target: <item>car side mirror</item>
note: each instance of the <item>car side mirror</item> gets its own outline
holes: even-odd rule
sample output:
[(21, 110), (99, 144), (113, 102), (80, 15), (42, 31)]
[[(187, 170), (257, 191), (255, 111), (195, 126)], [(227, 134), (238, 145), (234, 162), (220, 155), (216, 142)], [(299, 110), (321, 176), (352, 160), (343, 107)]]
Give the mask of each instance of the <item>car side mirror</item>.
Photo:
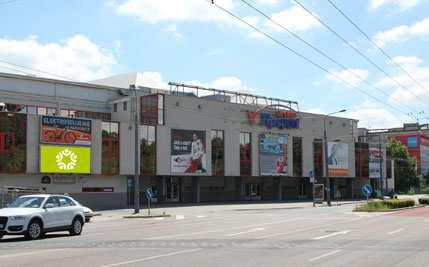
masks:
[(52, 203), (48, 203), (44, 205), (44, 209), (47, 209), (54, 208), (54, 204)]

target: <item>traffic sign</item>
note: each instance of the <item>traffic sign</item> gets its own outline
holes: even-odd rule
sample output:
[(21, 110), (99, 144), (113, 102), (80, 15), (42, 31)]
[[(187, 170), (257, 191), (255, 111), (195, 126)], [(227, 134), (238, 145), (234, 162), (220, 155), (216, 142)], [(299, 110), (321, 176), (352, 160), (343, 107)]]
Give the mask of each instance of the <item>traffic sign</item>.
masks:
[(310, 170), (309, 173), (310, 183), (314, 183), (315, 181), (315, 174), (313, 170)]
[(362, 187), (362, 191), (363, 195), (367, 198), (370, 198), (368, 197), (372, 194), (373, 190), (370, 184), (367, 184)]

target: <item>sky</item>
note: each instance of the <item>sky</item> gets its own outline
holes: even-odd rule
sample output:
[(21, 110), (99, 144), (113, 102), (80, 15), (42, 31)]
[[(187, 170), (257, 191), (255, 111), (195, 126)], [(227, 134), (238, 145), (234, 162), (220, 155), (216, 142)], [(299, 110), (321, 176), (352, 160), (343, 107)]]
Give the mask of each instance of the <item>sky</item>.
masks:
[[(246, 0), (284, 28), (278, 26), (239, 0), (214, 0), (217, 5), (234, 14), (321, 66), (324, 71), (218, 9), (206, 0), (0, 0), (0, 71), (82, 81), (89, 81), (127, 72), (141, 72), (147, 80), (147, 86), (166, 87), (169, 81), (189, 83), (215, 88), (249, 92), (265, 96), (298, 101), (300, 110), (324, 114), (347, 108), (341, 116), (358, 119), (360, 127), (375, 128), (397, 127), (407, 122), (429, 123), (429, 0), (331, 0), (361, 28), (390, 58), (382, 54), (379, 49), (358, 31), (326, 0), (297, 0), (316, 17), (313, 17), (293, 0)], [(288, 29), (340, 64), (336, 64), (313, 50), (282, 29)], [(340, 39), (315, 18), (319, 18), (344, 39)]]

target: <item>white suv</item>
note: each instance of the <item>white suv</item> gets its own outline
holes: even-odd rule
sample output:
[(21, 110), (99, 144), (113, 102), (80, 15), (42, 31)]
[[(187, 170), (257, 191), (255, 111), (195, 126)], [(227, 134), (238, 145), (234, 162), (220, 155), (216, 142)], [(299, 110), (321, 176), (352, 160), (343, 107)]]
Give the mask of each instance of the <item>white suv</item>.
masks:
[(0, 209), (0, 239), (5, 235), (23, 235), (28, 239), (33, 240), (42, 237), (44, 233), (58, 231), (69, 231), (71, 235), (79, 235), (81, 234), (85, 219), (83, 209), (75, 200), (70, 197), (61, 195), (28, 195), (19, 197), (9, 204), (7, 208)]

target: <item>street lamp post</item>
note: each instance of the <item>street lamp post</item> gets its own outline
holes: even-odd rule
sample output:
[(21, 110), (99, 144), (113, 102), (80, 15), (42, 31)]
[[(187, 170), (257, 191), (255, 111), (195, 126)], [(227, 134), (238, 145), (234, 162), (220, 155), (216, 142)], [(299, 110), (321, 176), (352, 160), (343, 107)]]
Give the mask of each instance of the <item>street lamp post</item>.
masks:
[(326, 190), (327, 196), (326, 195), (328, 207), (329, 206), (331, 206), (330, 184), (329, 170), (328, 165), (328, 146), (327, 137), (326, 120), (329, 116), (334, 114), (341, 113), (347, 111), (344, 109), (342, 110), (330, 113), (325, 115), (323, 120), (324, 134), (324, 154), (325, 168), (324, 168), (326, 180)]
[(139, 150), (140, 146), (139, 137), (139, 124), (138, 117), (139, 119), (138, 108), (138, 100), (136, 87), (137, 86), (133, 85), (129, 87), (134, 91), (133, 102), (134, 107), (133, 111), (134, 123), (134, 127), (135, 133), (134, 131), (135, 138), (134, 142), (135, 146), (135, 153), (134, 174), (134, 213), (137, 214), (140, 212), (140, 193), (139, 170)]

